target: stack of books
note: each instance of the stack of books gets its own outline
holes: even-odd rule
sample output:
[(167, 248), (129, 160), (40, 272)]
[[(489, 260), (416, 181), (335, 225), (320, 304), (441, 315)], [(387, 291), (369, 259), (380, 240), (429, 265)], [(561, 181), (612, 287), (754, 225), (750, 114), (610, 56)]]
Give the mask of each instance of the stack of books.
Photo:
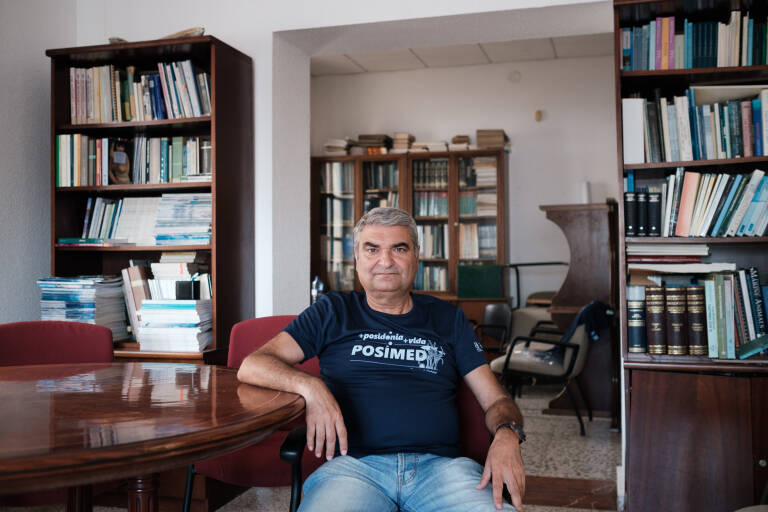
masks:
[(211, 193), (196, 193), (174, 194), (167, 193), (162, 196), (157, 209), (157, 219), (155, 225), (155, 239), (156, 245), (205, 245), (210, 243), (212, 207)]
[(447, 143), (444, 141), (436, 141), (430, 142), (416, 141), (412, 143), (411, 148), (412, 151), (422, 151), (439, 152), (443, 152), (447, 150)]
[(182, 352), (199, 352), (212, 343), (212, 300), (172, 300), (150, 299), (142, 302), (140, 313), (141, 323), (139, 344), (141, 351)]
[(449, 151), (462, 151), (470, 149), (470, 139), (468, 135), (457, 135), (452, 138), (451, 142), (448, 146)]
[(478, 148), (504, 148), (509, 139), (503, 129), (478, 129), (476, 132)]
[(122, 286), (123, 280), (119, 277), (98, 276), (66, 277), (50, 277), (37, 280), (37, 284), (41, 292), (41, 320), (66, 321), (81, 322), (105, 326), (111, 330), (114, 341), (124, 340), (129, 338), (126, 326), (126, 317)]
[(387, 154), (389, 149), (392, 147), (392, 138), (385, 134), (362, 134), (358, 136), (358, 146), (364, 148), (367, 154)]
[[(209, 265), (202, 256), (204, 253), (191, 254), (185, 258), (173, 256), (169, 257), (164, 255), (173, 253), (163, 253), (160, 262), (152, 262), (150, 266), (153, 277), (148, 282), (152, 298), (159, 299), (177, 299), (188, 298), (211, 299), (211, 293)], [(189, 287), (183, 292), (179, 291), (182, 287), (176, 283), (188, 284), (195, 281), (200, 282)], [(196, 295), (192, 297), (186, 296), (190, 294)]]
[(332, 156), (342, 156), (347, 154), (347, 150), (348, 142), (346, 139), (340, 139), (332, 138), (325, 141), (324, 146), (324, 151), (325, 155)]
[(479, 187), (495, 187), (497, 182), (497, 166), (495, 157), (491, 156), (492, 157), (478, 157), (474, 159), (474, 167), (476, 178), (475, 185)]
[(409, 133), (405, 132), (395, 132), (394, 135), (392, 151), (394, 153), (407, 153), (410, 148), (412, 141), (414, 143), (415, 137)]

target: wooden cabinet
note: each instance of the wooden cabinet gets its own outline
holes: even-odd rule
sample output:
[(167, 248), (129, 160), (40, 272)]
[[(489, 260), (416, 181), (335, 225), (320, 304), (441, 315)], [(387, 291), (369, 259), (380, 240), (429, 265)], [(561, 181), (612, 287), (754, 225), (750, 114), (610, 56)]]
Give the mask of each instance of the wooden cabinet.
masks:
[[(763, 355), (746, 359), (711, 359), (707, 356), (636, 353), (628, 351), (627, 270), (627, 248), (636, 243), (657, 244), (661, 250), (672, 244), (708, 244), (710, 253), (701, 262), (733, 262), (738, 268), (756, 267), (764, 281), (768, 274), (768, 236), (729, 237), (695, 236), (626, 236), (624, 219), (627, 205), (622, 197), (619, 201), (619, 286), (621, 351), (623, 356), (624, 390), (627, 437), (626, 478), (628, 511), (633, 512), (651, 510), (729, 510), (757, 503), (766, 483), (766, 427), (768, 361)], [(732, 21), (732, 11), (762, 8), (752, 2), (715, 0), (703, 8), (682, 0), (614, 0), (617, 132), (619, 189), (626, 191), (627, 180), (662, 180), (678, 170), (725, 175), (747, 174), (768, 164), (768, 156), (742, 156), (731, 158), (714, 145), (718, 158), (711, 158), (712, 147), (704, 149), (704, 157), (682, 158), (674, 151), (642, 163), (624, 164), (622, 98), (644, 98), (661, 104), (660, 98), (683, 97), (692, 85), (768, 84), (768, 65), (715, 64), (715, 51), (708, 62), (701, 43), (708, 42), (710, 51), (717, 49), (718, 22), (722, 37), (728, 36), (724, 27)], [(623, 70), (622, 35), (624, 28), (650, 26), (651, 21), (670, 30), (663, 36), (670, 48), (674, 35), (692, 34), (689, 22), (698, 24), (691, 67), (678, 69), (683, 52), (675, 54), (675, 66), (668, 66), (666, 55), (658, 69)], [(684, 40), (674, 39), (674, 49)]]
[[(51, 58), (51, 273), (55, 276), (73, 276), (83, 274), (119, 274), (131, 259), (157, 260), (163, 251), (202, 251), (210, 253), (213, 317), (213, 335), (212, 354), (225, 355), (232, 324), (254, 315), (254, 225), (253, 72), (251, 58), (211, 36), (198, 37), (49, 50), (45, 54)], [(210, 181), (142, 184), (111, 184), (63, 186), (57, 179), (57, 136), (66, 134), (102, 138), (151, 138), (195, 137), (210, 143)], [(94, 80), (78, 89), (69, 70), (107, 67), (106, 84), (113, 76), (119, 80), (125, 76), (110, 74), (131, 67), (138, 82), (140, 76), (158, 72), (158, 63), (190, 61), (196, 70), (206, 72), (209, 78), (210, 114), (150, 120), (134, 120), (119, 122), (86, 122), (70, 113), (77, 94), (94, 94)], [(56, 243), (62, 237), (81, 237), (88, 198), (154, 197), (177, 192), (210, 194), (212, 205), (210, 243), (189, 246), (123, 245), (108, 247), (65, 246)], [(204, 354), (139, 353), (137, 344), (127, 343), (116, 348), (115, 355), (119, 357), (186, 357), (200, 359)]]
[(311, 273), (320, 277), (330, 290), (345, 290), (360, 289), (354, 273), (353, 228), (363, 213), (376, 206), (395, 206), (410, 212), (418, 224), (422, 250), (416, 289), (450, 300), (455, 300), (457, 295), (457, 267), (462, 264), (505, 264), (505, 186), (506, 158), (502, 149), (449, 152), (417, 152), (405, 154), (369, 155), (313, 158), (311, 167), (312, 217)]

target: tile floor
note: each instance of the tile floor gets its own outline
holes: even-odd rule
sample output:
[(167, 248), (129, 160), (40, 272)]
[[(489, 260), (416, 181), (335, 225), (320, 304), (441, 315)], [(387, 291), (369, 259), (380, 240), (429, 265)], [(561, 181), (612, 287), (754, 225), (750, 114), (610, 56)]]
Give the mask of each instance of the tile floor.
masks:
[[(616, 467), (620, 462), (620, 434), (609, 430), (610, 420), (596, 417), (592, 423), (586, 422), (587, 436), (579, 436), (578, 423), (574, 417), (545, 415), (541, 412), (549, 401), (560, 389), (550, 387), (526, 387), (518, 403), (523, 413), (528, 441), (522, 445), (527, 474), (541, 476), (590, 479), (615, 480)], [(244, 493), (220, 509), (219, 512), (282, 512), (287, 510), (290, 496), (289, 488), (254, 488)], [(525, 512), (586, 512), (587, 509), (566, 508), (529, 505), (524, 508)], [(0, 512), (63, 512), (64, 506), (29, 508), (0, 508)], [(95, 507), (95, 512), (125, 512), (120, 508)]]

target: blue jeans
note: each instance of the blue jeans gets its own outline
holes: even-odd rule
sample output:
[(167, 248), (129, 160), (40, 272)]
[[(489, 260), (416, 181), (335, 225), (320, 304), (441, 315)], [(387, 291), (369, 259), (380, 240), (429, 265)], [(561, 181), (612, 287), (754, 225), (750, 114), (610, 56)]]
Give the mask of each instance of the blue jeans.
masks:
[[(368, 456), (359, 459), (347, 456), (337, 457), (325, 463), (308, 478), (304, 485), (304, 496), (299, 512), (395, 512), (423, 512), (438, 511), (443, 512), (494, 511), (491, 483), (481, 490), (475, 489), (482, 476), (483, 467), (469, 458), (448, 458), (430, 454), (414, 453), (400, 453)], [(513, 506), (505, 502), (503, 510), (516, 511)]]

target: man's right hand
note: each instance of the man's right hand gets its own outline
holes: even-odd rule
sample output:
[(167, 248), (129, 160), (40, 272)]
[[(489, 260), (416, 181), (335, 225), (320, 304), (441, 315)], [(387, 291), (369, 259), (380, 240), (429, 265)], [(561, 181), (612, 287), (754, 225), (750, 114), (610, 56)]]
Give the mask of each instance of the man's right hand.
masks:
[(304, 395), (306, 403), (307, 446), (310, 451), (314, 451), (316, 457), (320, 458), (324, 448), (327, 460), (331, 460), (334, 455), (337, 438), (339, 443), (340, 453), (346, 456), (348, 447), (347, 438), (347, 432), (339, 405), (325, 384), (318, 378), (314, 378), (309, 389)]

